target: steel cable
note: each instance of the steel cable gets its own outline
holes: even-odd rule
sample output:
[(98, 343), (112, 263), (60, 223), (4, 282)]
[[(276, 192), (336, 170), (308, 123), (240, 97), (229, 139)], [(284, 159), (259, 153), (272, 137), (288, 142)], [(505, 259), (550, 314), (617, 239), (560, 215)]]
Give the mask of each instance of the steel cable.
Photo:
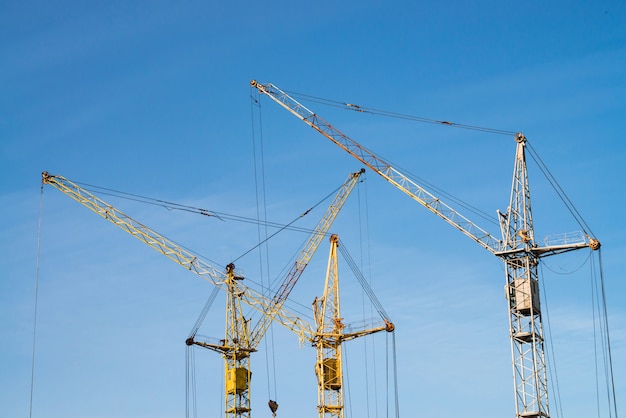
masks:
[(444, 120), (440, 120), (401, 113), (379, 109), (323, 98), (285, 90), (285, 92), (302, 100), (345, 109), (357, 112), (408, 120), (417, 122), (442, 125), (452, 127), (510, 136), (517, 132), (505, 130), (457, 123)]
[(43, 201), (44, 185), (42, 181), (40, 190), (40, 194), (39, 217), (38, 222), (37, 245), (36, 273), (35, 276), (35, 295), (34, 308), (33, 331), (32, 353), (31, 366), (30, 398), (29, 407), (29, 417), (32, 418), (33, 410), (33, 404), (35, 373), (36, 343), (37, 324), (38, 304), (39, 278), (41, 255), (41, 232), (43, 213)]
[(528, 140), (526, 143), (528, 148), (531, 152), (529, 154), (536, 163), (539, 169), (546, 178), (573, 217), (585, 233), (593, 237), (593, 234), (590, 228), (582, 217), (556, 179), (552, 174)]

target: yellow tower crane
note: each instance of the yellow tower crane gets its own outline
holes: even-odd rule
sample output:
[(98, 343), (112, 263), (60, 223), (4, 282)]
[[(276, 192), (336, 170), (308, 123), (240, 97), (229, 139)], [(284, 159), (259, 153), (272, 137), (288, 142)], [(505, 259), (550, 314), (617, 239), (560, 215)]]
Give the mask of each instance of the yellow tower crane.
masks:
[(318, 387), (318, 410), (320, 418), (344, 418), (343, 375), (342, 346), (343, 342), (385, 330), (390, 333), (394, 330), (394, 326), (387, 316), (381, 316), (384, 322), (382, 326), (347, 331), (346, 326), (340, 312), (339, 282), (338, 271), (337, 250), (340, 244), (338, 236), (334, 233), (330, 238), (331, 245), (323, 295), (313, 301), (315, 332), (310, 341), (316, 349), (316, 363), (315, 368)]
[[(299, 335), (302, 340), (314, 334), (311, 326), (285, 308), (284, 303), (323, 238), (364, 170), (350, 174), (333, 201), (283, 282), (275, 296), (271, 299), (243, 284), (243, 277), (237, 274), (233, 263), (228, 265), (225, 272), (221, 272), (205, 262), (189, 251), (132, 218), (88, 191), (64, 177), (42, 172), (42, 182), (52, 186), (186, 269), (191, 271), (227, 293), (226, 321), (226, 336), (219, 346), (188, 340), (186, 344), (198, 344), (222, 353), (224, 358), (226, 383), (225, 406), (226, 417), (246, 418), (250, 416), (249, 384), (251, 375), (249, 363), (250, 353), (255, 350), (272, 321), (276, 321)], [(250, 319), (246, 319), (242, 313), (242, 303), (261, 313), (261, 318), (254, 328), (250, 328)]]
[(547, 386), (547, 375), (544, 351), (544, 342), (538, 282), (538, 265), (540, 258), (582, 248), (599, 249), (601, 243), (587, 232), (579, 239), (541, 246), (535, 240), (525, 153), (526, 139), (522, 133), (515, 134), (516, 149), (513, 180), (509, 205), (506, 213), (498, 213), (502, 238), (498, 239), (474, 223), (387, 162), (337, 129), (273, 84), (262, 84), (253, 79), (251, 86), (277, 103), (423, 206), (473, 240), (503, 261), (505, 265), (513, 372), (516, 417), (532, 418), (549, 417)]

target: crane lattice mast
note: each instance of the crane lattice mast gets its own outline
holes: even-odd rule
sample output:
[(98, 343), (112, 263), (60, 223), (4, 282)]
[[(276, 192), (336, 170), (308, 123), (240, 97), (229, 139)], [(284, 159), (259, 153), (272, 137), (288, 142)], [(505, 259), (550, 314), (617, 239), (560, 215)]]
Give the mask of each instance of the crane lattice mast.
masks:
[(513, 372), (516, 398), (516, 415), (522, 417), (549, 417), (548, 408), (547, 381), (543, 334), (538, 281), (538, 255), (533, 253), (534, 237), (529, 185), (525, 157), (525, 139), (523, 135), (518, 135), (515, 165), (509, 210), (506, 215), (501, 215), (503, 238), (505, 249), (501, 254), (496, 254), (504, 261), (507, 281), (507, 292)]
[(525, 155), (526, 139), (523, 134), (516, 134), (515, 139), (517, 144), (513, 182), (509, 205), (506, 213), (499, 213), (502, 239), (497, 239), (387, 162), (340, 131), (274, 85), (257, 83), (254, 79), (250, 85), (277, 103), (416, 201), (505, 262), (506, 283), (510, 329), (516, 413), (517, 418), (530, 418), (549, 417), (547, 379), (538, 280), (538, 262), (541, 257), (584, 248), (599, 249), (600, 245), (598, 240), (588, 235), (578, 241), (540, 247), (534, 240), (529, 183)]
[(314, 299), (313, 305), (316, 333), (313, 343), (316, 348), (317, 358), (315, 368), (318, 385), (318, 409), (320, 418), (343, 418), (343, 373), (341, 344), (344, 326), (340, 311), (340, 304), (338, 280), (337, 246), (339, 241), (337, 236), (333, 235), (330, 240), (331, 244), (323, 297)]

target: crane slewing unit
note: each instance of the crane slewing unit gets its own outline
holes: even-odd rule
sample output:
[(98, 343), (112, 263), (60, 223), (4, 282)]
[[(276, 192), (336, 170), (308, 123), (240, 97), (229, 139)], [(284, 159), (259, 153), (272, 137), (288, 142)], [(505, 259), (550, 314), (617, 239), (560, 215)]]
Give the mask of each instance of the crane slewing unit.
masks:
[(509, 205), (507, 211), (498, 215), (502, 238), (497, 238), (476, 224), (389, 163), (336, 128), (273, 84), (262, 84), (253, 79), (249, 85), (268, 97), (318, 132), (430, 211), (493, 254), (504, 261), (506, 276), (506, 294), (508, 303), (516, 417), (534, 418), (549, 417), (547, 379), (539, 288), (538, 260), (542, 257), (585, 248), (596, 250), (600, 247), (599, 241), (588, 234), (578, 241), (559, 245), (539, 246), (535, 240), (532, 218), (530, 191), (525, 155), (526, 137), (520, 133), (515, 135), (516, 149), (513, 179)]

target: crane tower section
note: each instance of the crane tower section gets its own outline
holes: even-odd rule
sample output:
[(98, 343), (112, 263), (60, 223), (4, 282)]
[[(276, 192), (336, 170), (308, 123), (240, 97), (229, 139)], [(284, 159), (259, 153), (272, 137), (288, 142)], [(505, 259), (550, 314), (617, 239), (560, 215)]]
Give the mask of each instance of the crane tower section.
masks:
[(538, 281), (538, 256), (531, 251), (535, 245), (528, 177), (524, 149), (527, 140), (521, 133), (516, 136), (517, 146), (509, 210), (506, 215), (500, 215), (505, 249), (501, 254), (496, 253), (505, 263), (507, 298), (508, 304), (512, 361), (516, 398), (515, 399), (517, 415), (521, 417), (549, 417), (548, 408), (547, 381), (543, 334)]

